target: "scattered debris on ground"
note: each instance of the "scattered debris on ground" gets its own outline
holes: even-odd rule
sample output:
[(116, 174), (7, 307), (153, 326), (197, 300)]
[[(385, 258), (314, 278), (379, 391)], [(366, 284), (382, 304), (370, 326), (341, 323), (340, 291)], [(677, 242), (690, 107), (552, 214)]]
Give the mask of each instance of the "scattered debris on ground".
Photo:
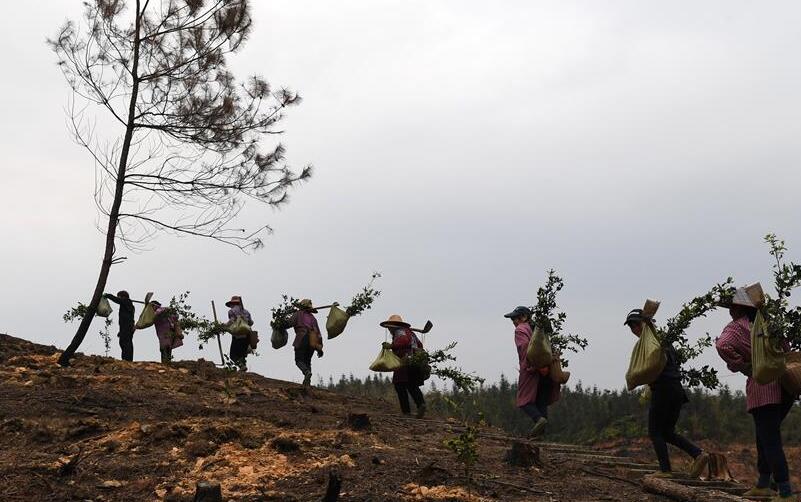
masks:
[(436, 418), (420, 420), (401, 416), (391, 404), (273, 380), (251, 373), (230, 373), (206, 361), (178, 362), (169, 366), (148, 362), (127, 362), (96, 356), (76, 356), (70, 369), (57, 366), (57, 350), (0, 334), (0, 469), (4, 501), (57, 500), (131, 501), (136, 500), (192, 501), (198, 489), (215, 495), (219, 486), (224, 501), (414, 501), (477, 501), (558, 500), (661, 501), (668, 498), (643, 492), (641, 477), (652, 465), (587, 447), (528, 442), (486, 427), (479, 436), (479, 461), (472, 467), (471, 482), (443, 442), (461, 430), (459, 423)]

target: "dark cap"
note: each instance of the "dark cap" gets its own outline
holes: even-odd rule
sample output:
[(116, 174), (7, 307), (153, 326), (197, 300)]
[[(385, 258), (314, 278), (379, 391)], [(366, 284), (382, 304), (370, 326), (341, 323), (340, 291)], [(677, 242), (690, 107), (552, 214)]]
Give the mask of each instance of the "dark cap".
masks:
[(647, 319), (645, 317), (643, 314), (643, 309), (634, 309), (629, 312), (623, 325), (628, 325), (629, 323), (636, 322), (641, 322)]
[(506, 318), (511, 318), (523, 316), (532, 316), (532, 311), (528, 307), (522, 306), (517, 306), (513, 311), (508, 313), (503, 316)]

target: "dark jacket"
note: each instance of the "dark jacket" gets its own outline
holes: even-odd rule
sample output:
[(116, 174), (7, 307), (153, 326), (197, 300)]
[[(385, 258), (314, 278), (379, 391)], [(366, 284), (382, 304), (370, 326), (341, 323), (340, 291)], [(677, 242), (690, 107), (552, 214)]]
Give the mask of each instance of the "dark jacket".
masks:
[(682, 385), (681, 368), (677, 351), (672, 345), (663, 346), (667, 361), (664, 370), (654, 382), (650, 384), (652, 395), (651, 404), (655, 405), (662, 402), (668, 402), (672, 405), (676, 405), (680, 406), (689, 401), (686, 393)]
[(110, 294), (106, 294), (106, 298), (119, 305), (119, 326), (120, 334), (133, 334), (134, 330), (134, 321), (135, 309), (132, 301), (128, 298), (120, 298)]
[(675, 349), (672, 345), (663, 346), (667, 361), (664, 369), (657, 379), (650, 385), (655, 386), (659, 387), (669, 385), (677, 385), (681, 386), (681, 370), (677, 353)]

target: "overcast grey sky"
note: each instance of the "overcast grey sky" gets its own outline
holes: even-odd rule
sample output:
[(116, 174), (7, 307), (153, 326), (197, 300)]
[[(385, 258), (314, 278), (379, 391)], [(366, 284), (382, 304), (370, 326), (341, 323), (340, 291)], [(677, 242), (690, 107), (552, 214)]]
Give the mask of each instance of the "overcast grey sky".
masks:
[[(306, 101), (289, 113), (284, 140), (292, 165), (315, 164), (316, 174), (280, 213), (252, 204), (241, 216), (248, 226), (270, 223), (276, 231), (262, 251), (249, 255), (210, 241), (162, 236), (112, 270), (108, 290), (128, 289), (138, 298), (150, 289), (161, 299), (189, 289), (196, 309), (210, 315), (209, 301), (241, 293), (263, 334), (267, 334), (268, 312), (282, 293), (344, 303), (378, 269), (384, 294), (370, 313), (352, 321), (347, 333), (328, 343), (325, 358), (314, 361), (316, 374), (364, 374), (385, 336), (376, 323), (397, 312), (418, 325), (430, 318), (436, 326), (426, 341), (432, 348), (457, 340), (460, 365), (492, 380), (517, 373), (511, 324), (501, 315), (517, 304), (531, 304), (548, 268), (555, 267), (567, 282), (559, 303), (569, 314), (567, 328), (590, 339), (589, 350), (571, 360), (575, 379), (607, 388), (621, 388), (634, 338), (620, 325), (627, 311), (652, 296), (663, 301), (660, 319), (675, 313), (679, 305), (732, 273), (739, 283), (770, 280), (770, 260), (761, 236), (772, 230), (787, 239), (791, 257), (801, 258), (800, 198), (801, 124), (801, 6), (798, 2), (682, 1), (667, 2), (393, 1), (259, 1), (254, 2), (255, 32), (233, 65), (240, 76), (260, 72), (272, 83), (298, 89)], [(0, 39), (5, 55), (0, 97), (3, 167), (0, 194), (4, 237), (0, 250), (0, 331), (64, 348), (75, 330), (60, 317), (77, 300), (87, 301), (96, 280), (102, 246), (92, 194), (94, 171), (90, 158), (70, 140), (64, 120), (68, 89), (44, 41), (68, 17), (80, 17), (80, 0), (51, 0), (9, 4), (0, 20)], [(250, 368), (271, 377), (299, 380), (289, 348), (274, 352), (266, 342)], [(159, 354), (153, 329), (135, 335), (135, 359), (155, 360)], [(692, 327), (691, 334), (719, 331), (727, 320), (724, 311)], [(217, 359), (216, 346), (199, 353), (191, 340), (176, 357)], [(93, 328), (81, 350), (102, 354), (102, 343)], [(711, 349), (704, 359), (729, 374)], [(723, 380), (740, 388), (740, 376)]]

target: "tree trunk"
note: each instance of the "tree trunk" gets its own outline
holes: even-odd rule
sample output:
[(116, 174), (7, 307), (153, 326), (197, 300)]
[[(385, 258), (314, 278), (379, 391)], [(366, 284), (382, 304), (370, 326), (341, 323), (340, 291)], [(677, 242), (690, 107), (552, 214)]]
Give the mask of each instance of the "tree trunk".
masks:
[(744, 500), (740, 497), (723, 492), (696, 487), (684, 486), (678, 483), (669, 480), (646, 476), (642, 482), (644, 491), (665, 496), (683, 502), (731, 502)]
[(114, 198), (109, 215), (104, 256), (101, 265), (99, 277), (85, 316), (82, 320), (70, 344), (61, 355), (58, 362), (62, 366), (69, 366), (69, 362), (83, 341), (88, 331), (105, 288), (112, 263), (115, 249), (115, 239), (119, 216), (125, 185), (125, 176), (130, 148), (135, 126), (136, 104), (139, 89), (138, 66), (138, 60), (140, 43), (140, 34), (142, 14), (140, 7), (140, 0), (136, 0), (136, 11), (134, 48), (132, 65), (132, 88), (125, 134), (118, 166)]

